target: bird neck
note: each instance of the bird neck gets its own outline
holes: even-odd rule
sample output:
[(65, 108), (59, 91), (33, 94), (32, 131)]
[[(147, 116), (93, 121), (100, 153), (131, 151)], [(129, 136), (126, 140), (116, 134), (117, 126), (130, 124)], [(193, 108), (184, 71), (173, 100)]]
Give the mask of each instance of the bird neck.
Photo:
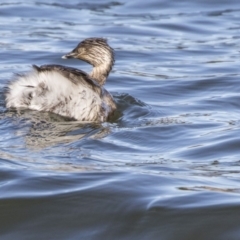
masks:
[(108, 76), (111, 70), (113, 65), (113, 61), (109, 61), (109, 62), (102, 63), (101, 65), (95, 66), (93, 68), (92, 73), (91, 71), (90, 76), (98, 82), (100, 86), (104, 85), (106, 81), (106, 79)]

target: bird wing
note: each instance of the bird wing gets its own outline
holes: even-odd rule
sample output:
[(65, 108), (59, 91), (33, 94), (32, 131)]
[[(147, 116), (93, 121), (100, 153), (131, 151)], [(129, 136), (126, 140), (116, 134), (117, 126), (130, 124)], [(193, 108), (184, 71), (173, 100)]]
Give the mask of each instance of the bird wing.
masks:
[(77, 85), (79, 84), (83, 84), (89, 86), (93, 88), (93, 90), (96, 90), (100, 88), (99, 84), (93, 79), (85, 72), (81, 70), (75, 68), (59, 65), (55, 64), (51, 64), (49, 65), (43, 65), (41, 66), (33, 65), (33, 68), (39, 72), (47, 72), (56, 71), (68, 79), (73, 83)]

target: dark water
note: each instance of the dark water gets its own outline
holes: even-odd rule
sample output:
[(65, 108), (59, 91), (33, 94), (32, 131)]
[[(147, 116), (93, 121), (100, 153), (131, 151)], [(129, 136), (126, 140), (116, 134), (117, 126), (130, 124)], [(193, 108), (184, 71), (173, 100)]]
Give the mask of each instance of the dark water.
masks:
[[(0, 83), (0, 240), (57, 239), (118, 239), (235, 240), (240, 240), (240, 49), (240, 2), (232, 0), (209, 1), (205, 0), (187, 1), (170, 0), (94, 1), (27, 0), (11, 1), (3, 0), (0, 4), (0, 42), (1, 50)], [(122, 115), (112, 123), (97, 124), (93, 123), (66, 122), (59, 116), (31, 111), (19, 112), (6, 112), (3, 95), (4, 88), (15, 72), (26, 72), (33, 63), (38, 65), (52, 63), (68, 65), (90, 71), (91, 67), (82, 62), (71, 60), (67, 61), (60, 58), (64, 53), (68, 52), (81, 40), (88, 37), (106, 37), (116, 53), (116, 63), (105, 87), (113, 94)]]

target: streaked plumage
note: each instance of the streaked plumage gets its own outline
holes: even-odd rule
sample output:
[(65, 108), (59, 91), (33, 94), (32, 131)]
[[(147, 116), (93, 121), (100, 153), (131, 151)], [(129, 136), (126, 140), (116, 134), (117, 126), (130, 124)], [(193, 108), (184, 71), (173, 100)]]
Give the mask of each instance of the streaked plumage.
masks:
[(32, 71), (28, 73), (16, 75), (15, 79), (8, 85), (6, 96), (6, 108), (25, 108), (34, 110), (51, 112), (74, 119), (82, 121), (106, 121), (113, 113), (116, 108), (115, 102), (110, 94), (103, 87), (107, 77), (114, 63), (114, 56), (112, 48), (108, 45), (106, 40), (101, 38), (88, 38), (78, 44), (78, 46), (71, 52), (62, 57), (65, 58), (76, 58), (87, 62), (93, 65), (93, 71), (89, 74), (77, 69), (60, 65), (44, 65), (39, 67), (34, 64)]

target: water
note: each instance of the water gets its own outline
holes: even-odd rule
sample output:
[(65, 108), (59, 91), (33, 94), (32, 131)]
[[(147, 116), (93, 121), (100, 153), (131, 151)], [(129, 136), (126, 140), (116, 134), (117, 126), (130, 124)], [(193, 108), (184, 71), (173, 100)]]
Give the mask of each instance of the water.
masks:
[[(240, 2), (232, 0), (210, 1), (205, 0), (183, 1), (172, 0), (128, 1), (94, 1), (27, 0), (11, 1), (3, 0), (0, 4), (0, 43), (1, 49), (0, 84), (0, 240), (19, 239), (151, 239), (204, 240), (221, 239), (236, 240), (240, 239), (239, 223), (240, 219), (240, 120), (240, 70)], [(6, 111), (3, 94), (4, 88), (15, 72), (27, 72), (32, 64), (40, 65), (50, 63), (68, 65), (90, 71), (91, 67), (81, 61), (60, 59), (62, 55), (70, 51), (81, 40), (88, 37), (106, 37), (116, 53), (116, 63), (106, 85), (116, 100), (120, 114), (113, 122), (100, 124), (90, 123), (68, 122), (56, 115), (31, 111)]]

